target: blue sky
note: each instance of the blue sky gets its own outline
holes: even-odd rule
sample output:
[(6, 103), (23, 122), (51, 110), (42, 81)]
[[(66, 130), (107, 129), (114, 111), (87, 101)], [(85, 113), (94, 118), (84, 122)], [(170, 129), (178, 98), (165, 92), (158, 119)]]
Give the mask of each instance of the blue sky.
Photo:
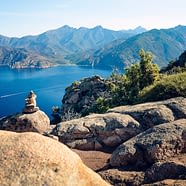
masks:
[(33, 35), (41, 33), (51, 29), (55, 29), (65, 25), (67, 25), (78, 28), (82, 26), (91, 28), (97, 25), (102, 25), (103, 27), (116, 30), (134, 28), (140, 25), (148, 29), (157, 28), (169, 28), (180, 24), (182, 25), (186, 25), (186, 13), (185, 9), (186, 5), (186, 0), (0, 0), (0, 34), (8, 36), (13, 36), (20, 37), (26, 35)]

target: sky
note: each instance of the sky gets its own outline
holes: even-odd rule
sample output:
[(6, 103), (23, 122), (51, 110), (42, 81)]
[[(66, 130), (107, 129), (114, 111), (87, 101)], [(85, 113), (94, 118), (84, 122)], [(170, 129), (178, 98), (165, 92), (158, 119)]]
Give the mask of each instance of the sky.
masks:
[(75, 28), (84, 27), (91, 28), (100, 25), (106, 28), (116, 30), (129, 29), (133, 29), (138, 26), (141, 26), (149, 30), (155, 28), (159, 29), (162, 28), (170, 28), (179, 25), (186, 25), (186, 13), (185, 9), (186, 5), (186, 0), (0, 0), (0, 34), (11, 37), (21, 37), (27, 35), (36, 35), (45, 32), (45, 31), (58, 28), (64, 25), (68, 25)]

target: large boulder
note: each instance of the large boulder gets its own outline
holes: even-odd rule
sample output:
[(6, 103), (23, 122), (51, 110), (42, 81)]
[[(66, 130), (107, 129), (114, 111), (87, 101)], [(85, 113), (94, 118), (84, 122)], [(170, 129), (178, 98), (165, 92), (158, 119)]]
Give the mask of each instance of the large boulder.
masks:
[(60, 141), (68, 145), (69, 147), (84, 150), (98, 150), (108, 148), (114, 148), (127, 140), (148, 129), (156, 125), (174, 121), (181, 118), (186, 118), (186, 98), (178, 97), (179, 98), (170, 99), (165, 101), (148, 103), (135, 105), (131, 106), (124, 106), (118, 107), (111, 109), (105, 114), (94, 114), (81, 118), (59, 123), (53, 131), (53, 134), (59, 137)]
[(37, 132), (43, 134), (43, 133), (47, 133), (50, 129), (50, 121), (47, 115), (42, 111), (38, 110), (39, 111), (27, 114), (24, 114), (22, 113), (6, 117), (1, 120), (0, 121), (0, 130), (4, 130), (20, 132)]
[(152, 102), (141, 104), (129, 106), (124, 106), (116, 107), (107, 111), (110, 113), (111, 112), (123, 114), (127, 114), (134, 118), (136, 120), (143, 126), (144, 130), (145, 130), (156, 125), (157, 125), (173, 121), (178, 119), (185, 118), (186, 118), (186, 98), (180, 97), (176, 97), (178, 98), (174, 98), (163, 101), (156, 102)]
[(84, 150), (94, 150), (111, 148), (115, 148), (123, 142), (136, 135), (143, 131), (139, 123), (130, 116), (122, 114), (114, 113), (108, 113), (106, 114), (93, 114), (82, 118), (60, 123), (53, 130), (53, 134), (59, 137), (59, 140), (69, 146), (69, 147)]
[(127, 166), (132, 166), (136, 168), (140, 168), (151, 165), (156, 162), (160, 160), (164, 160), (167, 158), (183, 152), (185, 151), (186, 143), (186, 119), (182, 119), (172, 122), (163, 124), (153, 127), (129, 140), (120, 145), (113, 153), (110, 160), (110, 165), (114, 167)]
[(0, 179), (1, 185), (6, 186), (12, 185), (17, 186), (31, 186), (35, 185), (56, 186), (62, 185), (69, 186), (88, 186), (86, 185), (95, 186), (99, 185), (102, 186), (110, 185), (103, 180), (102, 180), (100, 176), (84, 165), (81, 160), (77, 154), (73, 152), (64, 145), (56, 141), (36, 133), (28, 132), (30, 133), (17, 133), (5, 131), (0, 131), (0, 148), (1, 146), (0, 155), (0, 160), (1, 164), (0, 169)]

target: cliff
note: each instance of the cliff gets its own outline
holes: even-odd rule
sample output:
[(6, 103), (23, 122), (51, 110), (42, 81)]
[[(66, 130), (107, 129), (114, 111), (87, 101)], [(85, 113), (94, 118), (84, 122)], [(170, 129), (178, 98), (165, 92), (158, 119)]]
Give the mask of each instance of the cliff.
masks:
[(80, 115), (78, 116), (83, 116), (87, 115), (92, 112), (96, 103), (96, 100), (100, 97), (109, 97), (110, 94), (109, 89), (105, 80), (99, 76), (95, 75), (95, 76), (87, 78), (85, 78), (80, 81), (75, 82), (70, 85), (70, 86), (66, 88), (64, 98), (63, 96), (62, 103), (62, 116), (64, 116), (68, 113), (69, 114), (73, 117), (76, 113)]

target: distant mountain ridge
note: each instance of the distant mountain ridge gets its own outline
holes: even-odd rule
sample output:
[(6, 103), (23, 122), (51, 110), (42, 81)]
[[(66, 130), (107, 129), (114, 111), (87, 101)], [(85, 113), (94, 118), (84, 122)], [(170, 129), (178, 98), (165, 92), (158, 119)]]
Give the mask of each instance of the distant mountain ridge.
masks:
[(155, 29), (136, 35), (125, 40), (119, 39), (121, 40), (114, 41), (97, 50), (93, 51), (83, 59), (83, 58), (79, 59), (78, 64), (84, 65), (88, 65), (101, 68), (115, 68), (113, 67), (123, 68), (133, 63), (136, 63), (139, 59), (138, 51), (142, 48), (148, 51), (152, 52), (154, 56), (154, 62), (158, 64), (161, 67), (166, 66), (170, 60), (177, 58), (186, 48), (186, 26), (178, 26), (170, 29), (161, 29), (159, 30)]
[(45, 57), (22, 48), (23, 49), (18, 49), (7, 47), (0, 47), (0, 66), (8, 66), (12, 68), (47, 68), (52, 66), (53, 65), (50, 60), (49, 60)]
[[(176, 59), (182, 52), (186, 50), (186, 26), (182, 26), (180, 25), (176, 27), (168, 29), (155, 29), (148, 31), (141, 27), (131, 30), (126, 30), (114, 31), (98, 26), (90, 29), (85, 27), (75, 28), (66, 25), (62, 27), (54, 30), (51, 30), (35, 36), (26, 36), (19, 38), (0, 36), (0, 46), (15, 49), (19, 49), (19, 53), (23, 49), (27, 51), (26, 53), (30, 56), (37, 55), (40, 60), (40, 64), (45, 64), (46, 61), (52, 65), (65, 64), (73, 64), (90, 66), (103, 69), (108, 68), (112, 69), (116, 67), (122, 69), (131, 64), (136, 63), (139, 59), (138, 51), (143, 48), (147, 51), (151, 51), (154, 56), (154, 62), (158, 64), (161, 67), (166, 66), (170, 60)], [(12, 58), (8, 58), (13, 61), (7, 61), (7, 64), (12, 64), (15, 60)], [(35, 63), (33, 66), (37, 66), (37, 59)], [(21, 61), (19, 65), (21, 68)]]
[(67, 25), (63, 26), (63, 27), (53, 30), (48, 31), (36, 36), (26, 36), (19, 38), (11, 38), (3, 36), (0, 36), (0, 46), (6, 47), (19, 48), (23, 48), (39, 54), (48, 58), (54, 62), (52, 63), (72, 63), (66, 56), (79, 53), (84, 52), (91, 49), (99, 48), (117, 39), (121, 38), (125, 40), (126, 39), (143, 31), (141, 30), (134, 29), (134, 33), (132, 30), (128, 31), (115, 31), (103, 28), (104, 27), (98, 26), (90, 29), (83, 27), (78, 28), (80, 29), (73, 28)]

